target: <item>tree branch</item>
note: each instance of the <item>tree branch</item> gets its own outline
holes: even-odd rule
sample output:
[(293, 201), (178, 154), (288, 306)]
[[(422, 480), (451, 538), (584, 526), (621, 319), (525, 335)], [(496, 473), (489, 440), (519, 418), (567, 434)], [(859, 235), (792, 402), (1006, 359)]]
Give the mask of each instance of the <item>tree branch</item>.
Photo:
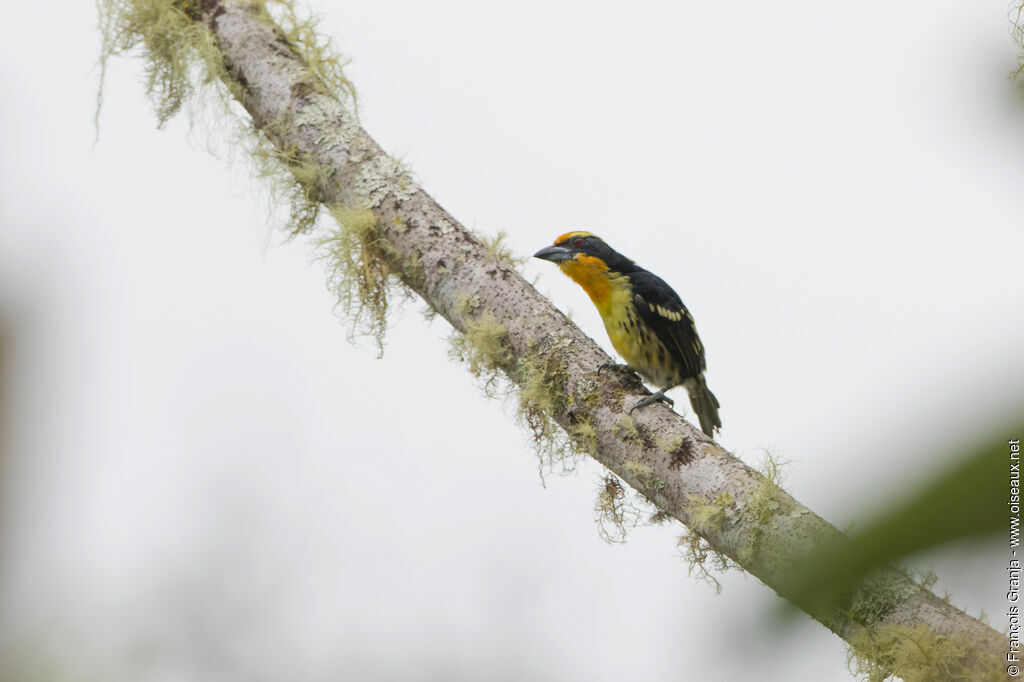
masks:
[[(223, 68), (206, 64), (211, 76), (224, 79), (230, 93), (247, 109), (255, 125), (274, 144), (309, 197), (328, 206), (347, 230), (354, 230), (352, 217), (372, 212), (372, 230), (355, 230), (364, 251), (357, 266), (371, 281), (394, 274), (466, 337), (487, 363), (506, 372), (521, 388), (527, 421), (553, 419), (586, 451), (667, 514), (699, 533), (715, 551), (730, 558), (784, 597), (792, 598), (800, 561), (822, 545), (844, 542), (846, 536), (661, 404), (645, 408), (629, 420), (628, 410), (646, 392), (637, 381), (598, 369), (611, 359), (532, 286), (438, 205), (360, 126), (347, 98), (325, 84), (310, 57), (304, 58), (260, 3), (224, 0), (203, 0), (202, 4), (158, 1), (207, 29), (220, 53)], [(933, 680), (955, 671), (976, 679), (998, 677), (1005, 638), (893, 569), (873, 575), (856, 588), (825, 603), (801, 605), (809, 614), (852, 644), (856, 652), (899, 675), (927, 673)], [(925, 661), (886, 641), (929, 638), (958, 652), (954, 662)], [(130, 12), (135, 2), (107, 0), (106, 12)], [(104, 48), (107, 55), (126, 50), (123, 34), (117, 46)], [(139, 31), (138, 41), (153, 49)]]

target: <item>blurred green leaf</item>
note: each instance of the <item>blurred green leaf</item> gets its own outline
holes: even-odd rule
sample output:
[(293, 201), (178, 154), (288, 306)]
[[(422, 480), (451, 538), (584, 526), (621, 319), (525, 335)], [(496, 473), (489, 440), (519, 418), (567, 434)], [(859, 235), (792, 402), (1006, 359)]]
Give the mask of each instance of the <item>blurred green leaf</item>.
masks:
[(797, 604), (822, 605), (828, 603), (835, 594), (852, 588), (871, 571), (889, 565), (899, 558), (959, 539), (991, 537), (1000, 532), (1009, 535), (1011, 510), (1009, 505), (1011, 466), (1011, 446), (1007, 440), (1018, 438), (1024, 431), (1024, 421), (1017, 419), (1008, 428), (992, 430), (997, 434), (980, 442), (944, 475), (898, 502), (895, 507), (846, 541), (819, 550), (807, 558), (802, 571), (796, 571), (795, 592), (791, 597)]

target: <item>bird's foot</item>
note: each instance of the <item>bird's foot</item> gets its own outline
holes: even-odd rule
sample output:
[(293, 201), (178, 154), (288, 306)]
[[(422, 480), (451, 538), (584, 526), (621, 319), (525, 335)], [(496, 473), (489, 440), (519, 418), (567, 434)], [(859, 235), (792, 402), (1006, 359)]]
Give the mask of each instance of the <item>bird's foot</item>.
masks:
[(630, 410), (630, 414), (632, 415), (634, 410), (638, 410), (641, 408), (646, 408), (650, 404), (654, 402), (663, 402), (669, 406), (670, 408), (675, 407), (676, 401), (667, 395), (665, 393), (664, 389), (639, 400)]

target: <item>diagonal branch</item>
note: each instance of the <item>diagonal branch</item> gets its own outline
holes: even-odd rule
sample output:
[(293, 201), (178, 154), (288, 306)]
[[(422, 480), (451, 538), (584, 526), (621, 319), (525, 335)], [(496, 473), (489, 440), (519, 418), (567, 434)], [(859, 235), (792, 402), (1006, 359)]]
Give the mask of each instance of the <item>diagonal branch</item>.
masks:
[[(220, 65), (206, 64), (209, 76), (221, 79), (250, 115), (253, 123), (276, 147), (309, 197), (326, 205), (363, 248), (355, 269), (367, 287), (392, 273), (464, 335), (485, 363), (504, 372), (521, 387), (525, 417), (542, 438), (553, 435), (544, 429), (545, 420), (554, 420), (582, 451), (586, 451), (658, 507), (702, 536), (716, 553), (727, 556), (784, 597), (792, 598), (801, 559), (828, 543), (843, 543), (846, 536), (661, 404), (642, 410), (630, 422), (627, 410), (646, 392), (637, 381), (598, 370), (610, 358), (509, 265), (450, 216), (362, 129), (346, 97), (325, 84), (312, 60), (303, 57), (258, 1), (204, 0), (200, 3), (165, 0), (154, 2), (204, 28), (219, 52)], [(899, 675), (927, 671), (930, 680), (958, 674), (974, 678), (998, 675), (1004, 640), (998, 633), (921, 587), (900, 571), (888, 570), (869, 577), (860, 586), (825, 603), (801, 605), (810, 615), (852, 644), (858, 653)], [(907, 640), (955, 643), (955, 659), (900, 654)], [(107, 12), (125, 12), (134, 2), (107, 0)], [(107, 55), (128, 49), (121, 45), (106, 50)], [(139, 31), (138, 42), (151, 39)]]

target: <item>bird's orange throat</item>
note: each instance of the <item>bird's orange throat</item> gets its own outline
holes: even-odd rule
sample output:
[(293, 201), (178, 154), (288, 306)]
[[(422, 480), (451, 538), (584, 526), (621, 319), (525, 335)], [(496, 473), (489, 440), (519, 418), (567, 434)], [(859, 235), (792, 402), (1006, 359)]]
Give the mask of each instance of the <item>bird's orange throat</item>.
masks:
[(614, 284), (609, 276), (609, 270), (604, 261), (598, 258), (578, 253), (573, 260), (563, 261), (558, 264), (562, 271), (580, 285), (584, 289), (598, 309), (604, 313), (604, 309), (611, 305)]

